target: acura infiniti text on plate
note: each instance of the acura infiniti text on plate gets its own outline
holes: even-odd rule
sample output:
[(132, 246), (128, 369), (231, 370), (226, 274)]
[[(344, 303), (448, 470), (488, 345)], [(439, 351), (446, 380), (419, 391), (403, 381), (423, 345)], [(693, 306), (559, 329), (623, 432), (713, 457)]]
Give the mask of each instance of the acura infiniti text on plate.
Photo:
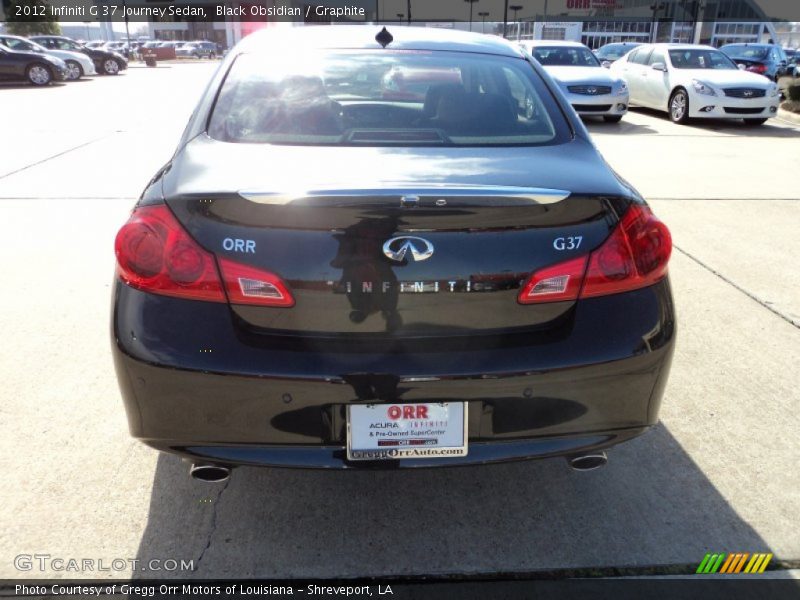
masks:
[(672, 238), (642, 198), (606, 165), (574, 111), (541, 66), (515, 45), (493, 37), (430, 29), (341, 26), (252, 34), (229, 53), (195, 110), (172, 160), (153, 177), (115, 241), (117, 268), (112, 320), (114, 362), (132, 434), (154, 448), (187, 457), (198, 479), (221, 480), (237, 465), (337, 468), (447, 466), (564, 455), (576, 469), (603, 465), (605, 448), (637, 436), (656, 423), (674, 346), (675, 320), (667, 270)]

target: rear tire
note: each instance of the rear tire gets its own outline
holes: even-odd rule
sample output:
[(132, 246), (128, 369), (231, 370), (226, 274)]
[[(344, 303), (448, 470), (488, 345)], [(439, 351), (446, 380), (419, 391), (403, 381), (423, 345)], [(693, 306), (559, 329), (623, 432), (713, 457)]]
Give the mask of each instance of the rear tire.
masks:
[(104, 61), (102, 66), (103, 68), (103, 73), (107, 75), (118, 75), (121, 67), (117, 60), (112, 58)]
[(745, 125), (750, 126), (760, 126), (764, 124), (769, 119), (765, 118), (758, 118), (756, 119), (744, 119), (744, 121)]
[(689, 122), (689, 100), (687, 92), (682, 89), (678, 89), (671, 95), (669, 103), (669, 114), (670, 118), (674, 123), (684, 125)]
[(605, 122), (610, 123), (619, 123), (623, 117), (622, 115), (607, 115), (603, 117)]
[(52, 73), (48, 67), (41, 63), (33, 63), (26, 71), (26, 77), (31, 84), (37, 86), (44, 86), (50, 84), (53, 79)]
[(66, 79), (69, 81), (75, 81), (83, 77), (84, 73), (82, 67), (78, 62), (70, 60), (66, 61), (67, 69), (67, 74)]

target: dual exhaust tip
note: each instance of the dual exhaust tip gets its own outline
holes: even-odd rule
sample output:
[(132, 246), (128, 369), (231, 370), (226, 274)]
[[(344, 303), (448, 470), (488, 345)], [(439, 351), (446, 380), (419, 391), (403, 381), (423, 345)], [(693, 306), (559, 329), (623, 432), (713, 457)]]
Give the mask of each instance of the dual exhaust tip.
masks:
[[(210, 483), (218, 483), (226, 481), (230, 478), (231, 469), (225, 466), (207, 463), (192, 463), (190, 470), (190, 475), (194, 480)], [(589, 471), (597, 469), (606, 465), (608, 461), (607, 456), (605, 452), (600, 451), (581, 455), (572, 456), (567, 459), (569, 465), (573, 470), (580, 471)]]
[(225, 466), (207, 463), (192, 463), (189, 472), (190, 476), (195, 480), (210, 483), (220, 483), (226, 481), (230, 478), (231, 469)]
[(590, 453), (572, 456), (567, 458), (568, 464), (573, 470), (580, 471), (589, 471), (597, 469), (606, 465), (608, 461), (606, 453), (602, 451), (598, 451)]

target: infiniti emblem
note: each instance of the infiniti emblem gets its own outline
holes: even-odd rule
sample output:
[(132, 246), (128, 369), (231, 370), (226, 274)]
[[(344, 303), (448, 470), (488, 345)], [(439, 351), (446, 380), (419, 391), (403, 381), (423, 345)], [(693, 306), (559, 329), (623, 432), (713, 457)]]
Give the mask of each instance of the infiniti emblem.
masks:
[(383, 252), (389, 259), (400, 262), (404, 260), (406, 254), (410, 251), (411, 255), (415, 261), (420, 262), (426, 260), (432, 256), (434, 252), (434, 247), (432, 243), (420, 237), (407, 236), (391, 238), (385, 242), (383, 246)]
[(750, 97), (754, 95), (754, 92), (751, 90), (747, 90), (742, 94), (746, 97)]
[(590, 95), (594, 95), (597, 94), (598, 90), (596, 87), (592, 86), (591, 86), (589, 87), (588, 87), (587, 91)]

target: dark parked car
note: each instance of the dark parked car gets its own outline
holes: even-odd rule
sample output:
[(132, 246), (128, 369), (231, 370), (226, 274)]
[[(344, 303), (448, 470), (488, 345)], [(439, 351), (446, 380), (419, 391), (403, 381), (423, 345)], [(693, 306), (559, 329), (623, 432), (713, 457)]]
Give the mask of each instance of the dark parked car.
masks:
[(66, 79), (67, 71), (67, 66), (61, 59), (49, 55), (31, 52), (14, 51), (4, 46), (0, 46), (0, 81), (27, 81), (34, 85), (41, 86), (47, 85), (55, 81), (62, 81)]
[(188, 42), (176, 48), (176, 54), (178, 57), (197, 58), (207, 58), (211, 59), (216, 58), (218, 51), (215, 43), (204, 41), (198, 42)]
[(612, 63), (624, 56), (633, 49), (641, 45), (640, 43), (630, 42), (619, 42), (606, 44), (595, 50), (594, 54), (602, 63), (606, 61)]
[[(173, 157), (151, 180), (115, 242), (117, 267), (112, 316), (113, 356), (132, 435), (157, 449), (188, 457), (197, 479), (226, 479), (231, 466), (242, 464), (324, 468), (448, 466), (565, 455), (576, 470), (604, 465), (604, 449), (643, 433), (656, 422), (674, 347), (675, 317), (667, 271), (671, 236), (641, 197), (609, 168), (550, 76), (515, 44), (493, 37), (428, 28), (343, 26), (251, 34), (230, 52), (198, 104)], [(384, 100), (383, 76), (394, 70), (460, 71), (460, 83), (432, 78), (423, 98)]]
[(127, 69), (128, 63), (124, 56), (116, 52), (112, 52), (99, 48), (89, 48), (69, 38), (61, 36), (41, 35), (36, 35), (29, 38), (46, 48), (82, 52), (92, 58), (98, 73), (110, 75), (116, 75), (121, 71)]
[(769, 44), (759, 44), (742, 43), (724, 45), (719, 49), (738, 65), (743, 66), (746, 70), (763, 75), (774, 81), (778, 80), (783, 75), (788, 74), (788, 62), (786, 54), (780, 46)]

